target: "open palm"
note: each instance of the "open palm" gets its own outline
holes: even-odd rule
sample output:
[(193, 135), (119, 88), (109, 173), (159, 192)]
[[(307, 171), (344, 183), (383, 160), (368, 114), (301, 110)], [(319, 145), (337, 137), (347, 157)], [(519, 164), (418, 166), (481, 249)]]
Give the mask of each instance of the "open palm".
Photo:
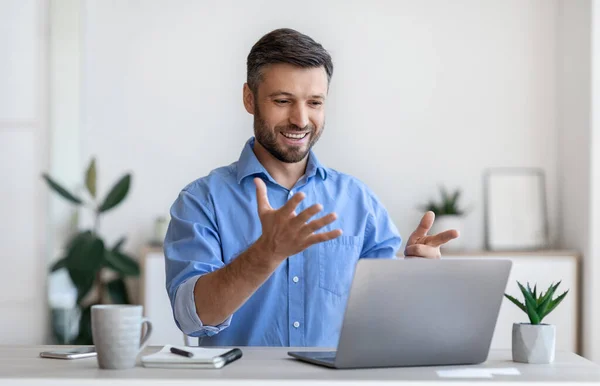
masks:
[(446, 243), (454, 239), (459, 237), (459, 232), (454, 229), (444, 231), (435, 235), (428, 235), (428, 234), (435, 219), (435, 215), (432, 211), (428, 211), (423, 216), (416, 230), (412, 233), (407, 242), (404, 254), (407, 257), (414, 257), (431, 258), (435, 259), (441, 257), (440, 247)]

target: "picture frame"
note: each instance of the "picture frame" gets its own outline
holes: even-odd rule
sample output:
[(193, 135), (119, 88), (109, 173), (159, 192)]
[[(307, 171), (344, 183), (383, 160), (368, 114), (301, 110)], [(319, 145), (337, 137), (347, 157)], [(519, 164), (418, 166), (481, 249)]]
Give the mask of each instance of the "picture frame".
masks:
[(545, 175), (543, 169), (537, 168), (489, 168), (484, 173), (485, 241), (486, 249), (493, 251), (511, 251), (538, 250), (548, 248), (549, 238)]

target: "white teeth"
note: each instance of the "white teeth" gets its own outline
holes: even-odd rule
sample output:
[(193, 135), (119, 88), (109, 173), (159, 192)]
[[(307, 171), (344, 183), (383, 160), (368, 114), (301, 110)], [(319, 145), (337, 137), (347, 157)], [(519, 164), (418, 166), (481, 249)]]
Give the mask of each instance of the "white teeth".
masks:
[(308, 133), (299, 134), (283, 133), (282, 133), (285, 137), (293, 139), (301, 139), (305, 137)]

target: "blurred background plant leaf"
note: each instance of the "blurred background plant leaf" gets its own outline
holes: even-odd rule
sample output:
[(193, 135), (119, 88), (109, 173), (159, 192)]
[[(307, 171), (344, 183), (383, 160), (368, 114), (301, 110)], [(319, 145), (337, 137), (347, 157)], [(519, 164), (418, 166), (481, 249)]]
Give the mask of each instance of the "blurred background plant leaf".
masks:
[(51, 178), (48, 174), (44, 173), (42, 176), (52, 190), (53, 190), (57, 193), (62, 197), (71, 202), (77, 205), (82, 205), (82, 200), (71, 193)]
[(102, 205), (98, 208), (99, 213), (105, 212), (113, 208), (119, 204), (124, 200), (127, 195), (129, 191), (131, 180), (131, 174), (126, 174), (114, 185), (106, 197)]
[(96, 198), (96, 188), (97, 180), (96, 165), (95, 158), (92, 158), (86, 172), (86, 186), (88, 190), (88, 191), (93, 198)]

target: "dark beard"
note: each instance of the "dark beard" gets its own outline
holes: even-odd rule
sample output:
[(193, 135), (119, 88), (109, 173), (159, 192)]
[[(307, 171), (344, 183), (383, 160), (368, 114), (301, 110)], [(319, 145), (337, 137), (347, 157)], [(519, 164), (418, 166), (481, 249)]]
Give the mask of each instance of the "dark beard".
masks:
[[(280, 161), (287, 163), (296, 163), (302, 161), (319, 139), (324, 129), (324, 125), (315, 136), (315, 126), (309, 123), (306, 127), (302, 128), (295, 125), (280, 126), (276, 126), (273, 132), (269, 129), (266, 123), (263, 119), (257, 106), (254, 113), (254, 132), (256, 140), (273, 156)], [(286, 149), (281, 148), (277, 142), (277, 136), (280, 131), (296, 132), (304, 132), (308, 131), (310, 138), (307, 148), (304, 150), (297, 146), (293, 146)]]

